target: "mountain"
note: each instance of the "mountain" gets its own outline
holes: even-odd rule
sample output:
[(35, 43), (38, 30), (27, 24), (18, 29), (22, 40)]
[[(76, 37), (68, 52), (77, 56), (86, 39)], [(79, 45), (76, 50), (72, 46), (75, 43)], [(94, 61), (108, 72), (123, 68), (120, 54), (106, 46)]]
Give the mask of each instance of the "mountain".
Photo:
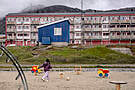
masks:
[(130, 7), (128, 8), (123, 8), (112, 10), (108, 10), (105, 12), (135, 12), (135, 7)]
[(28, 11), (24, 10), (21, 12), (23, 13), (70, 13), (77, 12), (81, 12), (81, 10), (77, 8), (72, 8), (67, 6), (61, 5), (54, 5), (52, 6), (44, 7), (43, 9), (43, 7), (39, 9), (35, 7), (31, 7), (31, 8), (35, 8), (37, 9), (26, 10)]
[(36, 6), (31, 5), (27, 7), (20, 12), (29, 12), (38, 10), (41, 9), (42, 9), (46, 6), (42, 5), (34, 5)]
[(5, 34), (5, 18), (1, 18), (3, 19), (0, 19), (0, 34)]
[(62, 5), (56, 5), (45, 7), (42, 5), (38, 5), (36, 6), (32, 6), (28, 7), (21, 11), (23, 12), (20, 13), (70, 13), (85, 12), (130, 12), (135, 11), (135, 7), (123, 8), (110, 10), (102, 11), (104, 10), (99, 10), (89, 9), (83, 10), (76, 8), (74, 8)]

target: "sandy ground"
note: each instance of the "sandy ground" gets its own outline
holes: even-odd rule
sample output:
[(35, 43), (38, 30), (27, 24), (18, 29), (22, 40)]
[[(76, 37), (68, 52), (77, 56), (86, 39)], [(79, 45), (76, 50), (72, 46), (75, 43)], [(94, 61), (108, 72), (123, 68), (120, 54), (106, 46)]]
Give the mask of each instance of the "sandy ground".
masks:
[[(78, 75), (74, 72), (64, 72), (64, 78), (62, 79), (60, 79), (59, 74), (59, 72), (52, 72), (51, 70), (49, 74), (50, 78), (49, 82), (43, 82), (41, 79), (44, 73), (39, 74), (36, 76), (34, 76), (30, 71), (26, 71), (25, 74), (27, 79), (29, 90), (115, 90), (115, 85), (114, 85), (108, 82), (111, 81), (125, 81), (129, 83), (127, 84), (121, 85), (121, 90), (135, 90), (135, 72), (110, 72), (110, 78), (99, 78), (97, 77), (97, 73), (96, 71), (92, 72), (82, 72), (80, 73), (82, 74)], [(16, 76), (17, 76), (17, 72), (15, 71), (11, 72), (5, 71), (0, 71), (0, 90), (23, 90), (23, 88), (22, 83), (20, 78), (17, 80), (15, 80)], [(67, 76), (68, 77), (70, 77), (70, 80), (68, 81), (66, 81)]]

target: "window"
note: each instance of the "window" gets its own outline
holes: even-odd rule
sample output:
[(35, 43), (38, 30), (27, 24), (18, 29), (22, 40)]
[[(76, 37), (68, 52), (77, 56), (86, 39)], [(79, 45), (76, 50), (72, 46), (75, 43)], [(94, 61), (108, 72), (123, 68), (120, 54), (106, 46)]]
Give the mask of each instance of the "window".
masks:
[(36, 33), (33, 33), (33, 36), (36, 36)]
[(108, 25), (103, 25), (103, 28), (108, 28)]
[(62, 35), (62, 28), (54, 28), (54, 35)]
[(18, 29), (21, 29), (21, 26), (18, 26)]
[(120, 35), (120, 32), (117, 32), (117, 35)]
[(29, 26), (26, 26), (26, 29), (29, 29)]
[(127, 32), (122, 32), (122, 36), (123, 34), (125, 37), (126, 33)]
[(20, 18), (18, 18), (18, 22), (21, 22), (23, 20)]
[(109, 25), (110, 28), (115, 28), (115, 25)]
[(24, 36), (29, 36), (29, 34), (24, 34)]
[(80, 25), (76, 25), (76, 29), (80, 29), (82, 27)]
[(109, 36), (109, 33), (103, 33), (103, 36)]
[(76, 36), (81, 36), (81, 33), (76, 33)]
[(8, 36), (12, 36), (12, 34), (8, 34)]
[(29, 29), (29, 26), (24, 26), (21, 28), (25, 29)]
[(18, 36), (23, 36), (23, 34), (18, 34)]
[(29, 18), (26, 18), (26, 22), (29, 22)]
[(131, 35), (131, 33), (129, 32), (127, 32), (127, 35)]

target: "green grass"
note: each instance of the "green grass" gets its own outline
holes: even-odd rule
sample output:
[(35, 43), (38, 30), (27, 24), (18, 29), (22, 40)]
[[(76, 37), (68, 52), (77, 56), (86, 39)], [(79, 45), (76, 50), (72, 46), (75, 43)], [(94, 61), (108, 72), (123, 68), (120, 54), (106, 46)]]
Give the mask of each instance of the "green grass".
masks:
[[(52, 48), (47, 50), (42, 50), (47, 46), (43, 46), (41, 47), (39, 49), (39, 46), (36, 50), (32, 50), (36, 47), (8, 47), (8, 50), (18, 59), (21, 64), (41, 64), (46, 60), (44, 59), (49, 58), (53, 64), (135, 64), (135, 56), (132, 56), (118, 52), (111, 50), (103, 46), (99, 47), (90, 48), (80, 49), (73, 49), (69, 47), (65, 47), (61, 48), (55, 47)], [(6, 55), (5, 55), (1, 57), (0, 58), (0, 63), (5, 63)], [(35, 53), (39, 55), (37, 56), (33, 56), (32, 53)]]

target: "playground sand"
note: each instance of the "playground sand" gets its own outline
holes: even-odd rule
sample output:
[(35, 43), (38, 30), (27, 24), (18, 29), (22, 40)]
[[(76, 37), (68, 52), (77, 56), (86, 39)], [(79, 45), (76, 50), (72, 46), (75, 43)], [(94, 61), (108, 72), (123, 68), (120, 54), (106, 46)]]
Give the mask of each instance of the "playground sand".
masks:
[[(99, 78), (97, 77), (97, 73), (96, 71), (92, 72), (81, 72), (80, 75), (78, 75), (74, 72), (64, 72), (64, 77), (61, 79), (59, 75), (59, 72), (53, 72), (55, 71), (49, 73), (50, 78), (49, 82), (43, 82), (41, 79), (44, 73), (39, 74), (36, 76), (32, 75), (34, 74), (29, 71), (25, 71), (27, 72), (24, 72), (27, 79), (27, 83), (28, 83), (29, 90), (115, 90), (115, 85), (114, 85), (108, 82), (111, 81), (125, 81), (129, 83), (122, 85), (121, 86), (121, 90), (135, 90), (135, 72), (110, 72), (110, 78)], [(16, 72), (18, 71), (0, 71), (0, 90), (24, 90), (23, 87), (21, 79), (15, 80), (16, 77), (18, 73)], [(68, 76), (68, 81), (67, 79)]]

